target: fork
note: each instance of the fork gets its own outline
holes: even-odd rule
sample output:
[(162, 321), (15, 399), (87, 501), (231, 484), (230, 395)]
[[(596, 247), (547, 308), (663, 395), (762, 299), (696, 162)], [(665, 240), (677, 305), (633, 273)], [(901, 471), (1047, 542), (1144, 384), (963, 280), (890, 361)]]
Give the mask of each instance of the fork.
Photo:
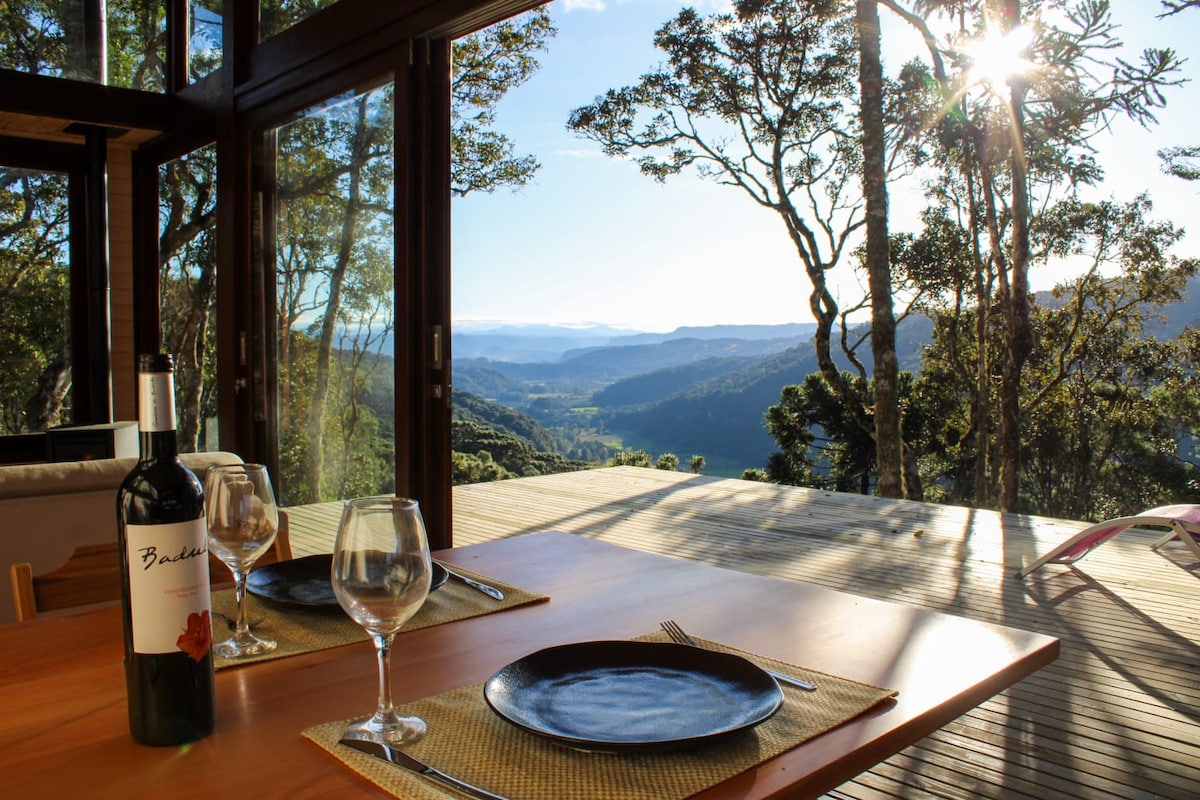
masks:
[[(674, 642), (703, 649), (701, 645), (686, 633), (675, 620), (667, 620), (660, 623), (662, 628)], [(762, 669), (778, 681), (808, 691), (815, 691), (817, 686), (806, 681), (783, 674), (769, 669)]]

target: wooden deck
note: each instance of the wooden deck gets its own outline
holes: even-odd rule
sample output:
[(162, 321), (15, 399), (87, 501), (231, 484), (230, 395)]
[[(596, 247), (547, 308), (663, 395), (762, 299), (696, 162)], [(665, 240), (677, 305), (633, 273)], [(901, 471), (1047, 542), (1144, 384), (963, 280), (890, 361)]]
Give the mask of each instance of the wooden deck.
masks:
[[(837, 790), (834, 798), (1036, 798), (1193, 799), (1200, 795), (1200, 564), (1177, 542), (1156, 553), (1148, 548), (1162, 531), (1128, 531), (1071, 568), (1050, 565), (1022, 582), (1014, 576), (1023, 559), (1045, 551), (1084, 525), (1080, 523), (625, 467), (456, 487), (454, 491), (455, 545), (553, 529), (740, 570), (801, 581), (1058, 636), (1063, 642), (1059, 661)], [(329, 503), (293, 520), (292, 542), (297, 555), (330, 550), (338, 505)]]

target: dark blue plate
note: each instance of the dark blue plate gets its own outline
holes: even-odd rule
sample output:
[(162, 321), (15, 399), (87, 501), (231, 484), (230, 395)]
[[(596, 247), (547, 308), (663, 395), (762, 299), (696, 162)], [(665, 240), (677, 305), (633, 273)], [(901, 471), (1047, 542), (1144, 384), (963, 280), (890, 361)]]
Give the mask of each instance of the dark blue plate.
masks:
[(772, 716), (782, 705), (783, 695), (775, 679), (752, 663), (738, 656), (678, 644), (622, 641), (596, 641), (557, 646), (532, 653), (500, 669), (484, 686), (484, 698), (496, 714), (515, 726), (572, 747), (587, 750), (674, 750), (693, 746), (755, 726)]
[[(272, 563), (251, 571), (247, 579), (247, 589), (249, 593), (268, 601), (288, 606), (313, 610), (341, 610), (333, 590), (331, 580), (332, 554), (319, 554)], [(446, 582), (449, 576), (444, 567), (434, 561), (432, 565), (431, 592)]]

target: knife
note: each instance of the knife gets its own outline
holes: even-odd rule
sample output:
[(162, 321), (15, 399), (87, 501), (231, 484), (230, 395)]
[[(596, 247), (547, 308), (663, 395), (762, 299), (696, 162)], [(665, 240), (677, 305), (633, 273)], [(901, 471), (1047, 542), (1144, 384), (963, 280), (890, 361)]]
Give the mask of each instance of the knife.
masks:
[(442, 562), (439, 562), (449, 575), (452, 578), (459, 580), (496, 600), (501, 601), (505, 599), (504, 593), (499, 589), (490, 585), (477, 581), (452, 569)]
[(424, 775), (429, 778), (477, 800), (509, 800), (505, 797), (487, 791), (447, 774), (416, 759), (396, 747), (387, 744), (366, 740), (342, 738), (339, 743), (399, 767)]

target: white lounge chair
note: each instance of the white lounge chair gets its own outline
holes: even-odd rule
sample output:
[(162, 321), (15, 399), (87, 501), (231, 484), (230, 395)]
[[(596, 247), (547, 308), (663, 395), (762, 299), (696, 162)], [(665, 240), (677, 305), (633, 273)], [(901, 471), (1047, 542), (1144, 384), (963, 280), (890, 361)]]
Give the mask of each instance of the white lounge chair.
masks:
[(1071, 564), (1080, 559), (1105, 542), (1131, 527), (1165, 527), (1171, 530), (1151, 546), (1155, 550), (1177, 538), (1184, 542), (1195, 555), (1200, 559), (1200, 505), (1169, 505), (1150, 509), (1135, 515), (1106, 520), (1089, 526), (1019, 571), (1018, 576), (1023, 578), (1048, 563)]

